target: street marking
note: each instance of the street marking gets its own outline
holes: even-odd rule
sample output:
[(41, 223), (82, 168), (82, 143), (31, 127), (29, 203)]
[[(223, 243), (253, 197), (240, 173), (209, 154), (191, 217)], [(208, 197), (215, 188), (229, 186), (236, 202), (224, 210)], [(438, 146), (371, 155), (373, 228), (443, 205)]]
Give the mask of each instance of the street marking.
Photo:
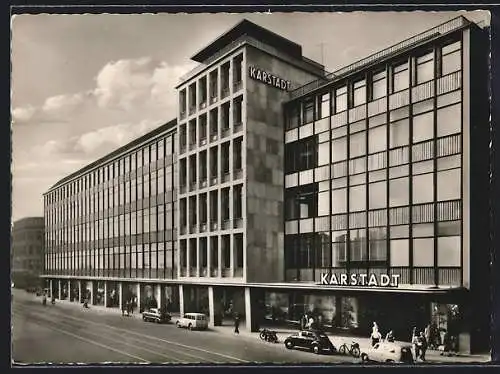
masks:
[(124, 355), (137, 359), (144, 362), (149, 362), (149, 361), (145, 359), (140, 357), (126, 352), (119, 349), (116, 349), (110, 346), (87, 339), (79, 335), (60, 329), (56, 328), (52, 326), (43, 326), (45, 327), (52, 330), (71, 336), (75, 338), (86, 342), (92, 344), (99, 346), (118, 353)]
[[(185, 363), (183, 360), (171, 357), (161, 352), (154, 351), (144, 347), (125, 342), (121, 340), (110, 337), (108, 334), (105, 338), (124, 345), (129, 346), (146, 351), (153, 354), (162, 356), (172, 361), (183, 363)], [(76, 326), (71, 324), (66, 321), (59, 321), (58, 324), (64, 324), (69, 327), (79, 328), (83, 326)], [(35, 319), (37, 319), (41, 322), (45, 323), (46, 322), (54, 324), (55, 322), (47, 320), (39, 316), (36, 316)], [(104, 334), (99, 334), (93, 333), (89, 331), (85, 331), (86, 334), (91, 335), (97, 336), (102, 338)], [(137, 341), (140, 340), (137, 338), (131, 338)], [(199, 357), (192, 356), (197, 359), (201, 359)], [(146, 344), (153, 345), (150, 343), (146, 343), (141, 341)], [(174, 352), (178, 353), (177, 351), (173, 351)], [(53, 315), (53, 313), (49, 313)]]
[[(138, 349), (146, 351), (153, 354), (162, 356), (168, 359), (178, 362), (182, 362), (181, 360), (168, 356), (167, 355), (160, 352), (154, 351), (147, 348), (122, 341), (115, 338), (112, 338), (108, 335), (103, 334), (98, 334), (87, 331), (85, 331), (86, 334), (95, 336), (100, 337), (102, 338), (103, 336), (104, 335), (106, 339), (128, 346)], [(70, 324), (65, 321), (62, 321), (62, 323), (69, 327), (81, 327), (79, 326), (75, 326)]]
[[(225, 357), (232, 358), (233, 357), (214, 352), (206, 351), (200, 348), (195, 348), (177, 343), (172, 342), (159, 338), (139, 333), (136, 333), (115, 327), (109, 325), (86, 320), (81, 319), (76, 317), (65, 316), (65, 318), (70, 318), (75, 320), (82, 321), (109, 328), (117, 330), (121, 332), (125, 332), (126, 334), (135, 335), (148, 338), (154, 340), (158, 340), (164, 342), (170, 343), (174, 345), (186, 347), (191, 349), (198, 350), (211, 354), (220, 355)], [(223, 362), (189, 353), (181, 351), (169, 350), (172, 352), (196, 359), (196, 360), (207, 361), (214, 363), (223, 363)], [(186, 362), (182, 360), (175, 358), (170, 357), (164, 354), (144, 348), (139, 348), (154, 354), (158, 354), (173, 360), (184, 363)], [(85, 333), (96, 336), (103, 336), (101, 335), (89, 332)], [(120, 343), (130, 346), (136, 347), (136, 346), (119, 341)], [(59, 313), (52, 313), (48, 310), (46, 314), (56, 315)], [(73, 326), (66, 321), (62, 321), (62, 323), (66, 323), (66, 325)], [(41, 320), (45, 320), (39, 316), (36, 316)], [(15, 307), (13, 309), (23, 310)], [(237, 358), (233, 358), (233, 359), (243, 361)], [(112, 340), (118, 341), (112, 338), (108, 338)], [(140, 340), (137, 338), (131, 338), (133, 339)], [(145, 343), (148, 344), (152, 345), (152, 343)], [(249, 362), (248, 360), (243, 362)]]
[(152, 340), (155, 340), (185, 348), (195, 350), (209, 354), (214, 355), (220, 356), (229, 359), (234, 360), (245, 363), (249, 363), (252, 361), (249, 361), (228, 355), (224, 354), (203, 349), (198, 347), (194, 347), (175, 342), (144, 334), (130, 331), (112, 326), (109, 325), (72, 316), (67, 316), (66, 314), (65, 318), (68, 318), (85, 322), (86, 323), (90, 323), (96, 325), (102, 326), (129, 334), (148, 338)]

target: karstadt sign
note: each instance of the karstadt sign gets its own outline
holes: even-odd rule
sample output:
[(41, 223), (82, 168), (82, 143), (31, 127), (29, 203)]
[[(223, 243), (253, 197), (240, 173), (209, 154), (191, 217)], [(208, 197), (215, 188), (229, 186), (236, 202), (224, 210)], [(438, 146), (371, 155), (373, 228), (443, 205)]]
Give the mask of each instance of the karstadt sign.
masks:
[(253, 66), (249, 66), (249, 77), (255, 80), (260, 81), (268, 85), (275, 87), (284, 91), (290, 90), (291, 86), (291, 82), (277, 76), (273, 74), (260, 69)]

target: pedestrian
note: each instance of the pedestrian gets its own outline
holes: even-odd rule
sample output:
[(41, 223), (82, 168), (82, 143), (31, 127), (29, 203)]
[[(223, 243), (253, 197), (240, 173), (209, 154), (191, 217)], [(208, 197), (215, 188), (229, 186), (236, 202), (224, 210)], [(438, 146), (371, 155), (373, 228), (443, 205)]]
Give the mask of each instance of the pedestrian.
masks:
[(428, 347), (432, 347), (431, 330), (431, 325), (429, 324), (425, 327), (424, 331), (424, 335), (427, 342)]
[(382, 337), (380, 332), (379, 331), (378, 326), (376, 322), (373, 322), (371, 337), (371, 342), (372, 346), (374, 346), (378, 343), (380, 342), (381, 338)]
[(234, 332), (235, 334), (239, 334), (239, 329), (240, 319), (238, 313), (235, 313), (234, 322)]
[(412, 331), (412, 332), (411, 342), (413, 347), (415, 359), (416, 361), (420, 355), (418, 337), (416, 329), (416, 327), (414, 327)]
[(306, 325), (307, 327), (308, 321), (308, 317), (307, 313), (306, 313), (302, 315), (301, 322), (301, 330), (303, 330), (307, 328)]
[(127, 316), (130, 316), (133, 311), (133, 304), (131, 300), (128, 300), (127, 303)]
[(418, 342), (420, 353), (420, 359), (423, 361), (425, 361), (425, 356), (428, 345), (428, 343), (425, 336), (425, 333), (422, 331), (419, 336), (418, 338)]
[(315, 328), (315, 324), (316, 326), (315, 322), (314, 317), (311, 316), (308, 321), (307, 326), (307, 328), (310, 330), (314, 330)]
[(451, 349), (450, 344), (451, 346), (450, 338), (448, 333), (447, 330), (443, 329), (441, 332), (442, 334), (441, 341), (442, 347), (442, 351), (440, 354), (441, 356), (446, 355), (450, 356), (450, 351)]
[(393, 331), (391, 329), (387, 334), (385, 340), (388, 342), (394, 342), (395, 338), (394, 337)]

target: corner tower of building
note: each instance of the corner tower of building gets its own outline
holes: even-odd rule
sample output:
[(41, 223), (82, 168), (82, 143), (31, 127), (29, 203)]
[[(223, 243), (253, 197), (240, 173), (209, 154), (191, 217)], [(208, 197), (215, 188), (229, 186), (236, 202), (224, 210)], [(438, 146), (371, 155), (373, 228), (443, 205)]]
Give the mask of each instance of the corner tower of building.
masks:
[(230, 278), (232, 282), (269, 282), (283, 280), (283, 227), (284, 155), (282, 102), (288, 98), (289, 91), (324, 75), (324, 67), (303, 57), (301, 46), (248, 21), (244, 20), (191, 57), (201, 64), (182, 78), (178, 88), (179, 102), (178, 123), (179, 139), (179, 250), (179, 276), (219, 281), (223, 278)]

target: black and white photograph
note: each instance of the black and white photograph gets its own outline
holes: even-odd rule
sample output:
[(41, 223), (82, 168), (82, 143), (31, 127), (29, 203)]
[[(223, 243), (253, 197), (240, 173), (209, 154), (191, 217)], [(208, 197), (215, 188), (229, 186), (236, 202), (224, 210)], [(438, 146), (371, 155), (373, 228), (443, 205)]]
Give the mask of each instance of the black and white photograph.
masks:
[(21, 13), (11, 14), (11, 133), (12, 140), (11, 293), (11, 365), (119, 364), (206, 365), (398, 365), (483, 364), (491, 361), (490, 190), (490, 13), (486, 10), (449, 11), (251, 12), (171, 12), (116, 14)]

